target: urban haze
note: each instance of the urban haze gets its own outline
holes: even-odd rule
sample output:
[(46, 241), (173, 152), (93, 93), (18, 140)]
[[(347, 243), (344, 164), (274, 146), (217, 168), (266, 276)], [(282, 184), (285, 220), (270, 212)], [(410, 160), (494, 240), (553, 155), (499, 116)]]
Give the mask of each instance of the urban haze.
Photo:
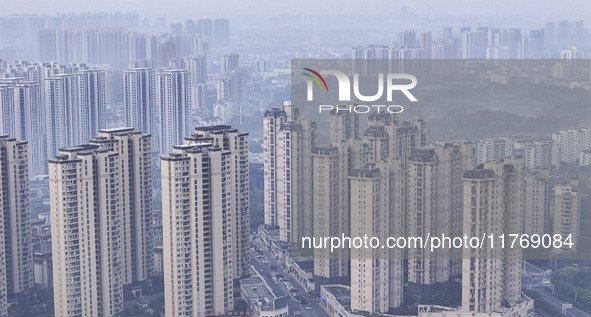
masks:
[[(0, 16), (0, 316), (169, 316), (346, 317), (392, 316), (441, 317), (591, 316), (591, 163), (591, 6), (584, 1), (399, 1), (238, 1), (26, 1), (2, 3)], [(412, 86), (373, 98), (378, 80), (410, 77)], [(353, 98), (342, 100), (342, 79), (350, 78)]]

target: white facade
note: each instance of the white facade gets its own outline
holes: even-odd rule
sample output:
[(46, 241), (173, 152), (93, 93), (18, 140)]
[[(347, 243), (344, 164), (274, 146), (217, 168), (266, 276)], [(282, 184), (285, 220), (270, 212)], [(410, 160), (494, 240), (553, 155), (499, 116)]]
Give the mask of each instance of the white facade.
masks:
[(156, 79), (156, 102), (158, 114), (155, 134), (158, 135), (159, 153), (164, 154), (172, 151), (174, 145), (182, 144), (184, 136), (188, 135), (190, 132), (188, 119), (189, 115), (188, 111), (191, 99), (189, 86), (190, 82), (189, 74), (187, 70), (173, 69), (175, 70), (164, 70), (158, 73)]
[[(408, 237), (424, 237), (428, 234), (439, 237), (443, 234), (450, 236), (461, 236), (462, 230), (461, 224), (462, 186), (461, 178), (466, 170), (472, 167), (473, 159), (473, 148), (470, 142), (449, 143), (442, 147), (420, 147), (411, 151), (408, 163), (408, 194), (407, 219)], [(423, 286), (450, 281), (453, 276), (460, 274), (457, 266), (458, 254), (450, 248), (442, 248), (432, 252), (424, 249), (409, 249), (408, 281), (415, 284), (419, 291)], [(426, 291), (422, 289), (421, 294)]]
[(49, 161), (50, 204), (52, 215), (51, 229), (52, 237), (54, 306), (56, 316), (113, 316), (123, 312), (122, 223), (121, 203), (122, 199), (120, 164), (119, 154), (95, 145), (84, 145), (75, 147), (61, 148), (58, 156)]
[(571, 241), (573, 244), (573, 248), (561, 247), (559, 252), (575, 252), (580, 230), (580, 208), (579, 179), (568, 179), (554, 185), (553, 194), (553, 202), (551, 205), (551, 213), (553, 234), (559, 234), (563, 237), (562, 240), (565, 241), (566, 237), (571, 235), (570, 243)]
[(228, 200), (231, 196), (230, 170), (225, 167), (231, 164), (229, 151), (216, 147), (209, 143), (196, 144), (176, 146), (174, 152), (162, 157), (163, 226), (164, 236), (163, 240), (164, 276), (166, 316), (197, 316), (206, 312), (225, 312), (233, 309), (233, 252), (234, 238), (232, 212)]
[(579, 157), (580, 153), (586, 150), (591, 150), (591, 128), (582, 128), (578, 129), (562, 130), (558, 133), (552, 134), (552, 138), (557, 149), (557, 153), (559, 156), (558, 162), (565, 161), (563, 162), (572, 163), (576, 162)]
[(537, 141), (529, 143), (525, 145), (525, 167), (529, 169), (544, 168), (548, 168), (552, 165), (554, 165), (553, 160), (553, 142), (550, 140), (545, 140), (543, 141)]
[(97, 70), (81, 69), (72, 74), (59, 74), (48, 77), (45, 81), (44, 99), (46, 112), (47, 132), (47, 158), (56, 157), (59, 148), (84, 144), (90, 139), (97, 135), (99, 129), (104, 127), (103, 116), (106, 107), (105, 84), (105, 72)]
[(0, 81), (0, 133), (4, 133), (17, 138), (28, 141), (29, 155), (29, 174), (33, 176), (47, 174), (45, 132), (46, 132), (45, 113), (42, 102), (42, 90), (40, 85), (36, 82), (23, 80), (23, 78), (12, 80)]
[(0, 168), (2, 172), (0, 186), (0, 200), (1, 204), (0, 221), (0, 268), (0, 316), (7, 316), (7, 294), (21, 293), (31, 287), (33, 283), (33, 264), (31, 244), (30, 209), (29, 210), (28, 164), (27, 159), (28, 155), (27, 142), (4, 135), (0, 137)]
[[(402, 230), (402, 215), (400, 189), (402, 183), (398, 160), (390, 163), (367, 164), (363, 167), (353, 169), (349, 174), (350, 186), (350, 206), (351, 210), (350, 227), (351, 237), (362, 237), (366, 234), (370, 237), (377, 237), (382, 241)], [(351, 248), (351, 311), (361, 311), (373, 314), (386, 312), (391, 307), (399, 307), (402, 303), (402, 253), (400, 249), (376, 248)]]
[(233, 279), (244, 276), (249, 270), (249, 207), (248, 184), (248, 134), (232, 129), (227, 126), (196, 128), (194, 134), (185, 139), (185, 145), (174, 146), (174, 152), (162, 157), (163, 219), (164, 238), (163, 243), (163, 273), (165, 280), (165, 299), (167, 316), (198, 316), (207, 312), (225, 312), (233, 309)]
[(144, 281), (153, 275), (153, 262), (152, 207), (152, 184), (151, 135), (136, 131), (132, 128), (101, 129), (97, 137), (88, 142), (119, 154), (119, 173), (121, 177), (119, 185), (122, 196), (121, 203), (121, 231), (122, 235), (121, 239), (123, 284), (129, 284)]
[[(485, 234), (492, 234), (497, 235), (511, 233), (521, 233), (522, 226), (521, 221), (513, 221), (523, 217), (523, 160), (519, 157), (513, 157), (502, 160), (488, 162), (464, 173), (463, 182), (463, 233), (472, 236), (480, 237)], [(521, 272), (520, 267), (522, 258), (521, 249), (517, 248), (491, 248), (488, 243), (482, 248), (463, 248), (462, 267), (462, 310), (477, 313), (490, 313), (503, 311), (502, 302), (506, 301), (511, 304), (515, 304), (521, 301)]]
[(302, 236), (312, 236), (313, 225), (312, 202), (312, 184), (311, 151), (316, 145), (317, 140), (316, 131), (316, 124), (310, 120), (299, 117), (299, 111), (288, 105), (278, 108), (274, 108), (266, 111), (263, 123), (264, 170), (265, 200), (265, 224), (279, 227), (279, 239), (289, 242), (298, 242)]
[(185, 138), (185, 144), (190, 144), (202, 142), (207, 142), (229, 151), (231, 156), (230, 177), (232, 198), (230, 201), (230, 207), (232, 210), (234, 222), (233, 234), (234, 242), (234, 251), (232, 254), (232, 263), (234, 263), (234, 272), (233, 274), (235, 279), (243, 277), (248, 273), (250, 265), (250, 242), (249, 238), (250, 232), (249, 177), (249, 148), (248, 133), (239, 131), (228, 126), (220, 125), (221, 126), (197, 127), (192, 135)]
[(235, 115), (235, 111), (232, 100), (222, 99), (215, 103), (213, 107), (213, 116), (219, 119), (222, 124), (230, 124)]
[(124, 101), (126, 126), (135, 128), (138, 131), (150, 134), (155, 133), (154, 127), (156, 114), (156, 95), (155, 97), (156, 88), (155, 71), (150, 67), (139, 67), (142, 65), (130, 65), (133, 66), (123, 73), (124, 89), (123, 93)]
[(529, 235), (536, 234), (541, 235), (549, 232), (550, 218), (551, 187), (549, 175), (549, 170), (535, 170), (526, 174), (524, 180), (524, 200), (523, 229), (523, 233)]
[(479, 140), (476, 144), (476, 164), (481, 164), (485, 162), (502, 159), (509, 156), (513, 155), (514, 146), (514, 140), (509, 137), (492, 137)]
[(591, 150), (583, 150), (583, 151), (579, 153), (579, 165), (580, 167), (583, 166), (591, 165)]

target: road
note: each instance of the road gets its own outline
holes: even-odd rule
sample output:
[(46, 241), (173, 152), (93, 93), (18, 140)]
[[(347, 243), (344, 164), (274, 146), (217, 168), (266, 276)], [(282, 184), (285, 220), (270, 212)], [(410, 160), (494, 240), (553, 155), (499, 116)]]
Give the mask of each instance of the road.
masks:
[[(522, 276), (522, 284), (523, 286), (536, 292), (541, 296), (549, 303), (560, 311), (562, 311), (562, 306), (565, 302), (555, 296), (544, 288), (543, 283), (544, 280), (549, 280), (551, 271), (544, 271), (525, 261), (525, 272)], [(591, 314), (585, 312), (575, 307), (566, 310), (566, 317), (591, 317)]]
[[(309, 296), (308, 292), (301, 286), (291, 274), (285, 271), (275, 258), (273, 253), (265, 248), (262, 244), (255, 240), (255, 246), (263, 251), (263, 258), (258, 260), (255, 253), (251, 251), (251, 263), (256, 269), (262, 275), (268, 280), (271, 287), (274, 288), (279, 287), (288, 297), (289, 315), (293, 316), (296, 311), (301, 311), (303, 317), (329, 317), (328, 313), (322, 307), (319, 299)], [(274, 284), (271, 278), (279, 274), (283, 275), (284, 278), (288, 280), (301, 297), (306, 299), (306, 304), (301, 305), (299, 300), (295, 298), (283, 283)], [(261, 263), (263, 259), (268, 260), (268, 264)], [(277, 267), (273, 271), (269, 267)], [(305, 309), (306, 306), (312, 309)]]

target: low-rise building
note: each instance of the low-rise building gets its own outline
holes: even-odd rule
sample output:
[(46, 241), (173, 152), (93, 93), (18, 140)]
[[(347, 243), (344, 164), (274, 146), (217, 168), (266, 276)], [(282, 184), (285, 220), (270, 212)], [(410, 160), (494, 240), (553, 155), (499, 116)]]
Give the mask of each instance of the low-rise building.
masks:
[(53, 281), (52, 253), (51, 249), (35, 252), (33, 258), (33, 264), (34, 282), (38, 287), (45, 288), (51, 288)]
[(162, 277), (163, 275), (163, 264), (164, 266), (163, 260), (164, 262), (163, 255), (163, 249), (162, 242), (160, 241), (154, 245), (154, 275), (157, 276)]
[(240, 288), (241, 296), (248, 305), (251, 311), (254, 312), (254, 316), (263, 317), (284, 317), (288, 316), (289, 311), (285, 294), (276, 294), (267, 282), (260, 277), (254, 277), (240, 280)]

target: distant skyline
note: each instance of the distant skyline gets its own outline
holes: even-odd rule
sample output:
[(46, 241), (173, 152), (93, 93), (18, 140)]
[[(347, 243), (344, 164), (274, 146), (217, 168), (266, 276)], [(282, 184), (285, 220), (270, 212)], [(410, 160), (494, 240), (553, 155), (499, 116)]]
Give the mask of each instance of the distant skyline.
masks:
[(159, 1), (119, 0), (86, 1), (72, 0), (25, 0), (3, 2), (1, 15), (22, 14), (52, 14), (68, 12), (77, 14), (83, 12), (108, 11), (137, 11), (142, 17), (153, 18), (165, 16), (170, 21), (201, 17), (220, 17), (237, 18), (251, 16), (289, 14), (329, 15), (334, 14), (369, 15), (398, 15), (401, 6), (407, 5), (412, 12), (423, 14), (433, 17), (454, 16), (476, 17), (478, 16), (516, 18), (532, 21), (545, 21), (565, 19), (591, 21), (591, 7), (586, 0), (577, 0), (566, 3), (561, 1), (524, 1), (502, 0), (493, 1), (475, 0), (453, 0), (449, 1), (413, 0), (392, 1), (388, 0), (375, 0), (358, 5), (358, 2), (352, 0), (330, 1), (319, 2), (312, 0), (284, 1), (261, 0), (251, 1), (228, 0), (224, 1), (203, 0), (199, 1), (183, 0), (167, 0), (163, 6)]

